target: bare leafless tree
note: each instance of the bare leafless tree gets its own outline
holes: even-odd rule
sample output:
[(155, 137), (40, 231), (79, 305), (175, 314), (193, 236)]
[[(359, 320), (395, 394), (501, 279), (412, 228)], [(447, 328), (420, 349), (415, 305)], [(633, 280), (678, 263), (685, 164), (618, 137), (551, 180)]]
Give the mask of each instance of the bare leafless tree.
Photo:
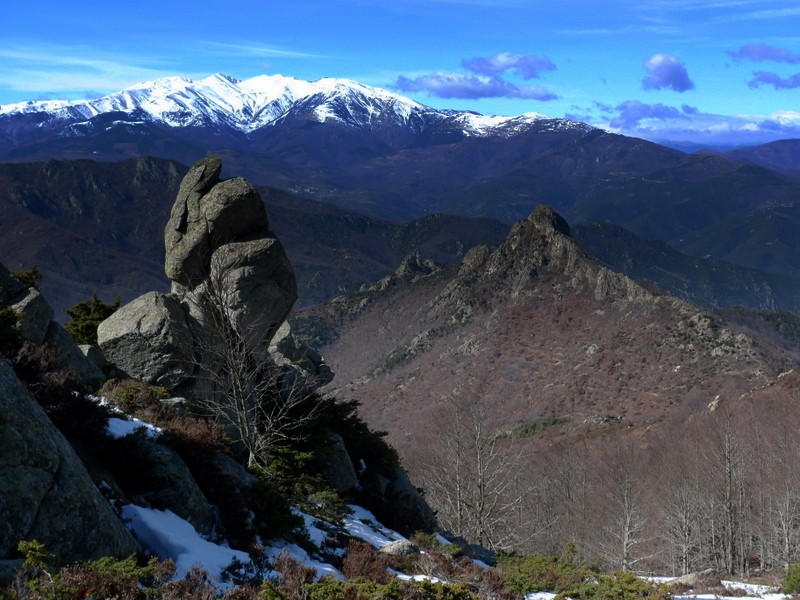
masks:
[(264, 465), (269, 461), (271, 453), (277, 446), (299, 438), (310, 421), (316, 418), (319, 407), (312, 385), (293, 368), (277, 364), (269, 354), (267, 344), (275, 327), (258, 314), (257, 307), (248, 307), (245, 317), (229, 272), (212, 260), (211, 272), (208, 278), (190, 294), (191, 311), (201, 325), (198, 362), (203, 386), (195, 401), (195, 409), (221, 423), (237, 443), (241, 443), (248, 452), (250, 465)]
[(522, 448), (516, 446), (512, 438), (497, 431), (489, 406), (481, 403), (466, 406), (460, 405), (458, 397), (451, 397), (444, 402), (442, 412), (437, 422), (437, 437), (426, 449), (420, 470), (421, 480), (429, 501), (436, 510), (442, 526), (471, 541), (493, 548), (521, 547), (545, 526), (546, 521), (535, 521), (537, 514), (532, 505), (536, 495), (532, 479), (524, 468)]

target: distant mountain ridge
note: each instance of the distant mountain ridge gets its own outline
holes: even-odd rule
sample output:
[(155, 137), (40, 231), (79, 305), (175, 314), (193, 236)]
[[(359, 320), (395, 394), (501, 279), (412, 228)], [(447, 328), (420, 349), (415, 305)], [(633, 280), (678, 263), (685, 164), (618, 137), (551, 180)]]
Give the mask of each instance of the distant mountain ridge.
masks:
[(175, 76), (141, 83), (97, 99), (72, 101), (32, 101), (0, 106), (0, 121), (30, 117), (39, 129), (55, 129), (65, 125), (70, 126), (61, 135), (80, 135), (87, 121), (102, 114), (121, 113), (130, 117), (129, 123), (136, 125), (148, 121), (171, 127), (223, 127), (246, 133), (298, 117), (322, 122), (333, 120), (355, 128), (370, 128), (392, 124), (418, 132), (447, 121), (459, 127), (469, 135), (512, 135), (537, 121), (550, 120), (562, 127), (591, 128), (587, 125), (562, 119), (554, 120), (533, 112), (513, 117), (492, 116), (486, 117), (470, 111), (436, 110), (391, 92), (344, 79), (325, 78), (312, 82), (276, 75), (263, 75), (242, 81), (219, 73), (198, 81)]
[[(44, 275), (42, 287), (56, 310), (56, 319), (65, 319), (62, 309), (89, 297), (94, 290), (107, 302), (119, 295), (126, 301), (149, 290), (169, 290), (164, 270), (163, 234), (172, 201), (187, 167), (168, 160), (145, 157), (110, 164), (86, 160), (0, 165), (0, 222), (7, 224), (0, 239), (0, 258), (13, 272), (36, 265)], [(490, 219), (442, 215), (432, 215), (400, 225), (295, 196), (274, 188), (261, 187), (260, 193), (266, 204), (270, 223), (285, 245), (296, 274), (300, 293), (300, 305), (312, 304), (354, 290), (391, 272), (404, 257), (417, 251), (446, 265), (458, 261), (473, 244), (498, 244), (508, 231), (506, 225)]]
[(608, 221), (649, 240), (660, 240), (685, 253), (735, 262), (742, 267), (797, 277), (800, 273), (795, 257), (800, 250), (800, 185), (791, 173), (796, 143), (750, 150), (747, 154), (684, 153), (643, 140), (614, 134), (580, 123), (531, 113), (514, 117), (481, 116), (471, 112), (433, 109), (394, 93), (345, 80), (331, 79), (307, 82), (280, 76), (263, 76), (243, 81), (218, 74), (196, 82), (176, 77), (148, 82), (96, 100), (73, 102), (30, 102), (0, 107), (0, 161), (21, 163), (61, 159), (91, 159), (108, 163), (148, 155), (189, 164), (210, 153), (222, 157), (228, 172), (245, 177), (258, 184), (397, 224), (436, 213), (491, 218), (509, 224), (526, 217), (537, 203), (551, 205), (574, 224)]

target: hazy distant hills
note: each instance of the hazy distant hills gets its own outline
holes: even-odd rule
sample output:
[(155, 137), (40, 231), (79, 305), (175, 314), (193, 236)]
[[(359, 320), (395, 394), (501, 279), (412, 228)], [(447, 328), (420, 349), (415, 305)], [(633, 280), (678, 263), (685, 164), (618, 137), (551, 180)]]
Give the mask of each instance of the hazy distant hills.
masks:
[[(147, 291), (169, 289), (163, 266), (163, 230), (186, 167), (171, 161), (143, 157), (116, 163), (99, 163), (91, 161), (51, 161), (29, 164), (0, 164), (0, 220), (5, 226), (0, 241), (0, 258), (12, 271), (36, 265), (44, 275), (43, 289), (61, 319), (61, 309), (90, 296), (95, 289), (107, 302), (118, 295), (126, 301)], [(273, 188), (261, 188), (272, 226), (287, 249), (298, 279), (301, 305), (323, 301), (337, 294), (352, 291), (393, 271), (405, 255), (418, 251), (443, 263), (455, 263), (474, 244), (497, 244), (507, 234), (507, 226), (491, 219), (433, 215), (400, 225), (349, 212), (330, 205), (303, 199)]]
[(752, 147), (741, 148), (727, 152), (725, 156), (734, 161), (751, 163), (786, 174), (796, 179), (800, 179), (800, 140), (792, 139), (788, 140), (781, 140)]
[(668, 293), (699, 305), (714, 307), (725, 307), (738, 305), (763, 308), (800, 309), (800, 279), (789, 275), (749, 269), (732, 262), (709, 258), (701, 258), (679, 252), (664, 242), (644, 239), (619, 226), (606, 222), (596, 222), (588, 225), (579, 225), (572, 227), (573, 236), (588, 253), (612, 268), (642, 282), (647, 282)]
[[(121, 296), (125, 301), (149, 290), (165, 290), (168, 285), (163, 269), (163, 228), (186, 166), (162, 159), (143, 158), (111, 163), (83, 160), (20, 164), (0, 164), (0, 218), (7, 226), (0, 238), (0, 258), (13, 270), (37, 265), (45, 275), (43, 287), (58, 312), (97, 291), (104, 300)], [(430, 215), (400, 225), (303, 198), (272, 187), (261, 189), (273, 227), (287, 249), (298, 278), (302, 307), (353, 291), (392, 272), (405, 256), (415, 253), (448, 265), (459, 261), (470, 248), (481, 243), (496, 247), (506, 236), (508, 225), (488, 218)], [(730, 262), (684, 255), (663, 242), (649, 241), (607, 221), (573, 228), (575, 237), (589, 252), (614, 269), (701, 305), (796, 309), (800, 306), (800, 280), (790, 275), (796, 263), (791, 252), (798, 242), (793, 236), (791, 219), (768, 218), (775, 212), (765, 211), (766, 225), (759, 231), (769, 237), (771, 225), (784, 231), (784, 255), (775, 255), (774, 265), (788, 264), (784, 275), (744, 268)], [(754, 235), (743, 240), (756, 257), (765, 249), (778, 247), (779, 236), (765, 240)]]

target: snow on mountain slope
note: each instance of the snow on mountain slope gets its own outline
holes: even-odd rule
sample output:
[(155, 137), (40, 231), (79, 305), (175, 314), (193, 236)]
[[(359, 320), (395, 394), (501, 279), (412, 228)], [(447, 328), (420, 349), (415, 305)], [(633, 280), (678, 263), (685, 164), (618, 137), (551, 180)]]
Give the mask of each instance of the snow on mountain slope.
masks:
[(571, 121), (549, 119), (536, 113), (510, 117), (493, 116), (485, 117), (475, 113), (433, 109), (389, 91), (342, 79), (325, 78), (312, 82), (276, 75), (263, 75), (242, 81), (222, 74), (215, 74), (197, 82), (177, 76), (140, 83), (113, 94), (92, 100), (27, 102), (0, 106), (0, 119), (21, 115), (35, 115), (41, 124), (76, 124), (105, 113), (118, 112), (141, 115), (154, 122), (173, 127), (230, 127), (245, 134), (297, 115), (320, 122), (337, 121), (353, 127), (366, 128), (387, 124), (418, 129), (428, 123), (451, 122), (462, 128), (466, 135), (477, 136), (502, 135), (506, 137), (525, 130), (534, 123), (545, 121), (562, 123), (561, 127), (588, 127)]

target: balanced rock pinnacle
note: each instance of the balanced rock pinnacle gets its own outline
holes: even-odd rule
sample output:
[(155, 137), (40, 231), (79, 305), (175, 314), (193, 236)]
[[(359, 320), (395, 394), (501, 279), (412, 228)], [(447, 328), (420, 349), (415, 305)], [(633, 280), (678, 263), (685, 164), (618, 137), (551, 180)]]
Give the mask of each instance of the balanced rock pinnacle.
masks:
[[(231, 327), (246, 337), (251, 350), (266, 357), (270, 340), (286, 318), (298, 296), (294, 273), (281, 243), (270, 230), (266, 210), (258, 192), (252, 184), (241, 178), (220, 180), (221, 162), (217, 157), (207, 157), (195, 162), (183, 180), (165, 230), (165, 270), (172, 283), (172, 293), (165, 295), (153, 292), (128, 304), (100, 325), (97, 340), (108, 358), (129, 375), (146, 383), (162, 385), (172, 389), (193, 377), (192, 357), (201, 356), (202, 330), (215, 316), (209, 313), (208, 298), (213, 297), (215, 314), (224, 314)], [(158, 307), (158, 314), (150, 314)]]

